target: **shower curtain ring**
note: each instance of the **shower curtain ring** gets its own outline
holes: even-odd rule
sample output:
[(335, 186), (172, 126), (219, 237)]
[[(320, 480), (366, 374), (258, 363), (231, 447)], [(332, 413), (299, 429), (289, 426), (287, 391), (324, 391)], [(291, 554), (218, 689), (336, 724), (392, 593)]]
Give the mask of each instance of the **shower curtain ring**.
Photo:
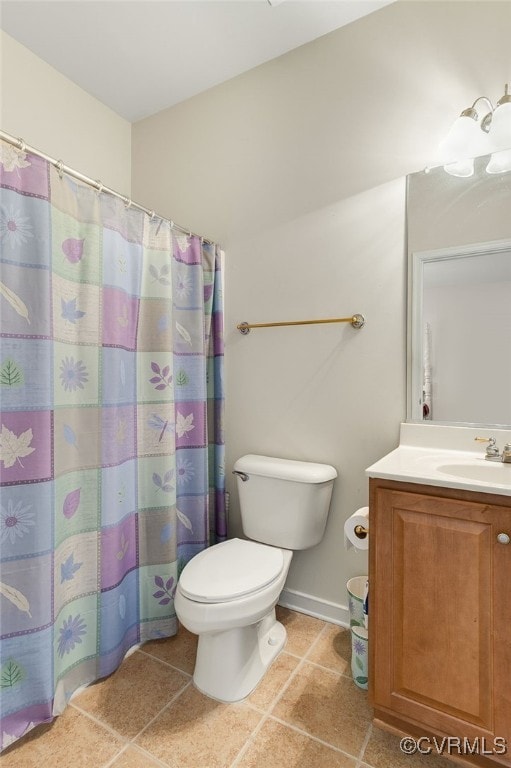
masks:
[(127, 198), (124, 198), (125, 203), (125, 207), (128, 209), (131, 207), (132, 203), (132, 202), (131, 198), (125, 197)]
[(170, 222), (170, 227), (172, 231), (174, 228), (174, 223), (171, 219)]
[(152, 222), (155, 216), (155, 211), (153, 210), (151, 211), (150, 212), (150, 219)]
[(103, 184), (100, 180), (96, 180), (97, 190), (96, 190), (98, 194), (100, 194), (102, 193), (104, 189), (104, 185)]
[(26, 148), (26, 146), (25, 142), (22, 138), (18, 138), (19, 148), (19, 149), (21, 152), (25, 152)]
[(63, 173), (63, 165), (64, 165), (62, 160), (58, 160), (55, 164), (55, 166), (58, 172), (59, 177), (62, 179)]

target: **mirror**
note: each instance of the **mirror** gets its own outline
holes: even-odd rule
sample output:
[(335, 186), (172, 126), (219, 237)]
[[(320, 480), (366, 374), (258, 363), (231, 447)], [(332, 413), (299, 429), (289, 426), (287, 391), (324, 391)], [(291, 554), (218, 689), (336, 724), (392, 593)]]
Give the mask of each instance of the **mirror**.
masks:
[(427, 423), (511, 427), (511, 173), (489, 174), (485, 171), (490, 157), (476, 158), (474, 176), (467, 178), (452, 177), (440, 167), (407, 176), (408, 276), (408, 421)]

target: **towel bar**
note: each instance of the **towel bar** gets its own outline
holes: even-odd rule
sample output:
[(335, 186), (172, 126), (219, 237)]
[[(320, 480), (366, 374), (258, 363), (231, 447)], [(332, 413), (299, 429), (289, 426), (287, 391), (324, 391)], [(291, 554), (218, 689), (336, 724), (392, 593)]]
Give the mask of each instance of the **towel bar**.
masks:
[(361, 314), (358, 313), (349, 317), (339, 318), (334, 318), (314, 320), (293, 321), (281, 322), (259, 323), (250, 324), (252, 323), (243, 322), (237, 325), (237, 328), (242, 335), (247, 335), (252, 328), (275, 327), (301, 325), (336, 323), (342, 323), (349, 322), (352, 326), (354, 328), (358, 329), (363, 327), (365, 323), (365, 317)]

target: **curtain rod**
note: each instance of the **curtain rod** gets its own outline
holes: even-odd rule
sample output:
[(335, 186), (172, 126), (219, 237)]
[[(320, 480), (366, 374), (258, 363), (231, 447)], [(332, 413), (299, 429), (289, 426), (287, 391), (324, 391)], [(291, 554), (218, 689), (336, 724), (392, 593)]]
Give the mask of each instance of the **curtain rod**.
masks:
[(208, 238), (201, 236), (165, 217), (158, 214), (153, 210), (150, 210), (140, 204), (134, 202), (129, 198), (108, 187), (104, 186), (101, 181), (93, 179), (66, 165), (61, 161), (51, 157), (39, 150), (29, 145), (21, 138), (16, 138), (0, 129), (0, 138), (23, 152), (27, 152), (37, 156), (45, 160), (51, 164), (58, 170), (59, 174), (65, 173), (93, 187), (100, 193), (106, 193), (122, 200), (128, 208), (135, 208), (140, 210), (147, 214), (152, 218), (156, 217), (163, 221), (169, 222), (171, 229), (176, 229), (190, 237), (197, 237), (203, 242), (213, 245), (216, 243)]

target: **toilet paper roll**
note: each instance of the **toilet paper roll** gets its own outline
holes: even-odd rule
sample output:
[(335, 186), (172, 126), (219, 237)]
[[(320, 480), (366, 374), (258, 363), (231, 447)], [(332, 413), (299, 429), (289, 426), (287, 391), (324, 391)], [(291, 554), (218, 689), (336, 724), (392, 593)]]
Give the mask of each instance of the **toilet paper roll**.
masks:
[(355, 531), (358, 525), (365, 529), (369, 529), (369, 507), (361, 507), (346, 520), (344, 527), (345, 548), (349, 549), (353, 547), (358, 550), (367, 550), (369, 543), (369, 533), (362, 537), (360, 537)]

